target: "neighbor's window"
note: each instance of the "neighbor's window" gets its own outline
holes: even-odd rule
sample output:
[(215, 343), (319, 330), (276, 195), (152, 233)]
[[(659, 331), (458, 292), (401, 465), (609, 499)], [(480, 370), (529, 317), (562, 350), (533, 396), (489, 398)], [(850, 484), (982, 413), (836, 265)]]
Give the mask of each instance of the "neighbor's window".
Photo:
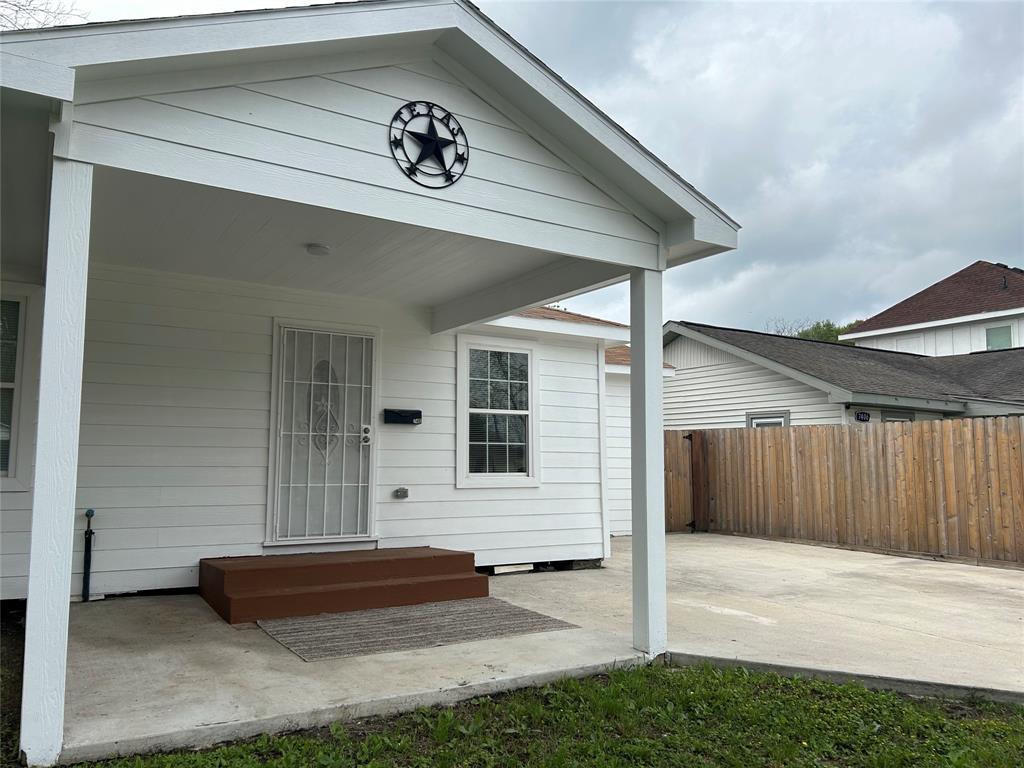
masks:
[(530, 401), (529, 394), (529, 354), (525, 352), (513, 352), (480, 348), (469, 348), (469, 462), (468, 469), (471, 474), (527, 474), (529, 470), (528, 454)]
[(881, 422), (913, 422), (915, 419), (915, 413), (908, 411), (881, 411)]
[(1011, 325), (999, 326), (986, 328), (986, 350), (999, 350), (1012, 348), (1012, 336)]
[(788, 426), (789, 422), (789, 411), (766, 413), (749, 413), (746, 415), (747, 423), (747, 427), (757, 428), (774, 427), (781, 427)]
[(5, 299), (0, 302), (0, 476), (8, 476), (11, 466), (11, 458), (15, 453), (15, 407), (19, 373), (19, 352), (21, 345), (23, 326), (23, 302)]

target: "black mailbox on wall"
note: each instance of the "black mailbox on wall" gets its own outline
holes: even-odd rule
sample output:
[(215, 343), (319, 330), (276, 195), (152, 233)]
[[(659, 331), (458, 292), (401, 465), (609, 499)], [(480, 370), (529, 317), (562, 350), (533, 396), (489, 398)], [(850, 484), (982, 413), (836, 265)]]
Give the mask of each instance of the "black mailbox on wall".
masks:
[(385, 424), (399, 424), (418, 425), (422, 423), (422, 410), (398, 409), (384, 409), (383, 413)]

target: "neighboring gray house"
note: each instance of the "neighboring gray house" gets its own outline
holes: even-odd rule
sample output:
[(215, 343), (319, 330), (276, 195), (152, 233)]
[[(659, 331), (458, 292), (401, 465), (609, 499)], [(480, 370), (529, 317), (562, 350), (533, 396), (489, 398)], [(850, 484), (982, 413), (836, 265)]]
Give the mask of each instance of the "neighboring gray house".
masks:
[(684, 322), (668, 322), (663, 329), (664, 360), (675, 368), (675, 375), (664, 383), (665, 428), (683, 429), (774, 426), (932, 419), (1024, 413), (1024, 348), (951, 356), (933, 357)]

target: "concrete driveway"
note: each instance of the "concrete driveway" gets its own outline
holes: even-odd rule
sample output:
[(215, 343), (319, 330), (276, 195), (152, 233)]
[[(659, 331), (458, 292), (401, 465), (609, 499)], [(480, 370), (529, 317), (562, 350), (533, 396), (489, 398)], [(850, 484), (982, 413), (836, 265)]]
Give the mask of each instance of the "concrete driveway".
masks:
[[(1024, 571), (972, 566), (711, 534), (667, 536), (669, 649), (676, 652), (911, 679), (958, 685), (1024, 691)], [(630, 538), (613, 539), (613, 555), (601, 570), (500, 576), (491, 580), (491, 595), (576, 623), (582, 627), (620, 633), (630, 632)]]

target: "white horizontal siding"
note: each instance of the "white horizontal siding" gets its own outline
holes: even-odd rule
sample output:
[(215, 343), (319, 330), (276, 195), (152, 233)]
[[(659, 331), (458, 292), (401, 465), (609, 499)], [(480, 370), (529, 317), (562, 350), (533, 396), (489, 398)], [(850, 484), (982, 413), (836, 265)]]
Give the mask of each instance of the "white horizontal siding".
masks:
[(607, 490), (610, 530), (613, 535), (628, 535), (631, 531), (631, 467), (630, 422), (630, 376), (621, 374), (608, 374), (606, 378), (606, 432), (608, 471)]
[[(452, 77), (436, 78), (439, 67), (429, 60), (421, 73), (403, 66), (380, 66), (292, 78), (276, 78), (221, 87), (155, 93), (76, 105), (73, 154), (77, 159), (195, 181), (202, 180), (174, 174), (173, 167), (198, 164), (211, 168), (230, 158), (236, 180), (248, 191), (257, 178), (288, 180), (312, 195), (320, 194), (325, 183), (352, 206), (388, 205), (406, 224), (437, 224), (417, 217), (427, 197), (432, 208), (462, 234), (484, 235), (483, 226), (513, 233), (516, 244), (574, 253), (584, 250), (647, 264), (658, 243), (658, 233), (541, 145), (525, 131)], [(470, 159), (464, 177), (442, 196), (408, 181), (391, 156), (386, 140), (393, 115), (410, 100), (430, 100), (451, 110), (459, 119), (470, 142)], [(120, 166), (112, 150), (131, 150), (140, 161)], [(138, 167), (138, 162), (159, 162), (177, 154), (172, 166)], [(355, 212), (379, 216), (379, 209), (351, 209)], [(324, 203), (304, 196), (301, 202)]]
[[(707, 355), (697, 348), (708, 346), (682, 336), (666, 347), (666, 356), (681, 361), (674, 376), (665, 380), (664, 407), (666, 429), (704, 429), (728, 427), (746, 427), (746, 413), (780, 410), (790, 411), (790, 425), (843, 423), (843, 406), (829, 403), (826, 393), (770, 370), (717, 350)], [(693, 361), (714, 360), (713, 364), (683, 366), (686, 360)]]
[(986, 328), (1010, 325), (1013, 346), (1018, 347), (1024, 346), (1024, 316), (1010, 316), (1004, 318), (941, 326), (913, 331), (899, 332), (855, 339), (855, 345), (860, 346), (934, 356), (941, 356), (965, 354), (987, 350)]
[[(455, 336), (430, 336), (423, 313), (379, 302), (95, 265), (89, 282), (76, 526), (84, 528), (84, 508), (97, 509), (93, 585), (99, 593), (195, 585), (200, 557), (262, 553), (265, 530), (273, 317), (382, 328), (380, 407), (421, 408), (425, 418), (419, 427), (378, 424), (375, 444), (378, 456), (376, 526), (381, 546), (429, 545), (473, 550), (480, 564), (602, 557), (601, 484), (597, 342), (540, 341), (537, 360), (542, 484), (536, 488), (455, 489)], [(31, 525), (31, 493), (4, 493), (0, 514), (2, 597), (24, 597)], [(75, 541), (73, 592), (80, 590), (81, 535)], [(392, 491), (401, 485), (410, 489), (407, 501), (393, 498)]]

